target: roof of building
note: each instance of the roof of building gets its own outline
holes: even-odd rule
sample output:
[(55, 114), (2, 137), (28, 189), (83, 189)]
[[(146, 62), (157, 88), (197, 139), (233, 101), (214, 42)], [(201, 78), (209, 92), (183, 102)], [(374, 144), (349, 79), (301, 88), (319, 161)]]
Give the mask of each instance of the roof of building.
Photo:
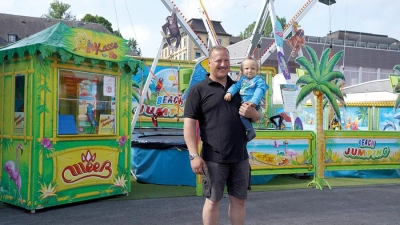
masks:
[(399, 45), (400, 43), (397, 39), (391, 38), (386, 35), (380, 35), (376, 34), (359, 32), (338, 30), (332, 33), (333, 34), (329, 34), (325, 37), (329, 38), (341, 40), (345, 40), (350, 43), (351, 41), (361, 43), (374, 43), (378, 44), (395, 45)]
[(39, 52), (43, 58), (50, 57), (57, 53), (60, 58), (62, 63), (73, 59), (75, 65), (79, 65), (83, 63), (85, 59), (91, 59), (91, 65), (94, 66), (102, 61), (110, 68), (111, 63), (115, 63), (127, 73), (136, 73), (139, 66), (143, 66), (141, 61), (134, 60), (125, 53), (130, 50), (125, 40), (115, 35), (103, 33), (81, 28), (70, 27), (61, 22), (43, 30), (23, 39), (0, 48), (0, 65), (6, 60), (10, 60), (17, 55), (20, 59), (27, 54), (34, 55)]
[[(389, 44), (384, 44), (368, 42), (351, 42), (338, 39), (332, 39), (333, 52), (334, 54), (339, 51), (344, 50), (344, 56), (337, 64), (354, 67), (364, 67), (388, 69), (392, 69), (394, 65), (400, 63), (400, 46), (395, 43)], [(250, 39), (246, 39), (226, 47), (229, 49), (231, 58), (232, 58), (231, 63), (234, 64), (241, 62), (250, 44)], [(314, 49), (319, 57), (325, 48), (329, 48), (330, 44), (330, 39), (325, 37), (321, 37), (305, 36), (306, 45), (308, 45)], [(260, 41), (260, 48), (255, 50), (254, 57), (258, 59), (264, 54), (264, 52), (274, 39), (263, 37)], [(292, 51), (287, 44), (284, 44), (283, 51), (286, 53), (290, 71), (295, 72), (295, 70), (298, 66), (294, 61), (296, 57), (292, 57), (288, 54)], [(263, 64), (265, 66), (272, 66), (278, 69), (278, 65), (276, 52), (275, 50)], [(377, 40), (375, 39), (368, 39), (365, 35), (363, 40)], [(307, 58), (308, 56), (303, 47), (303, 53)], [(379, 57), (375, 56), (379, 50)], [(345, 64), (343, 62), (345, 56)]]
[[(202, 19), (194, 18), (193, 18), (189, 20), (188, 23), (192, 28), (195, 31), (199, 33), (207, 33), (207, 31)], [(212, 24), (215, 31), (217, 35), (231, 36), (230, 34), (226, 33), (226, 32), (222, 26), (221, 23), (221, 21), (212, 21)]]
[(243, 40), (243, 37), (240, 37), (232, 36), (229, 38), (229, 42), (231, 46), (232, 45), (238, 42)]
[(17, 40), (20, 40), (41, 31), (58, 23), (62, 22), (70, 27), (78, 27), (104, 33), (110, 34), (111, 32), (102, 25), (101, 24), (84, 22), (53, 19), (34, 17), (16, 15), (0, 13), (0, 46), (3, 45), (9, 44), (8, 39), (8, 34), (13, 34), (17, 35)]
[[(344, 93), (347, 93), (344, 97), (346, 103), (349, 104), (359, 102), (394, 102), (397, 98), (398, 95), (392, 92), (387, 91), (387, 89), (390, 85), (388, 79), (384, 79), (382, 80), (377, 80), (344, 88)], [(282, 96), (280, 88), (280, 84), (286, 84), (287, 82), (283, 74), (277, 74), (273, 78), (272, 84), (273, 96), (273, 104), (283, 104)], [(297, 74), (291, 74), (292, 80), (295, 83), (297, 80)], [(308, 99), (303, 100), (310, 104), (312, 102)]]

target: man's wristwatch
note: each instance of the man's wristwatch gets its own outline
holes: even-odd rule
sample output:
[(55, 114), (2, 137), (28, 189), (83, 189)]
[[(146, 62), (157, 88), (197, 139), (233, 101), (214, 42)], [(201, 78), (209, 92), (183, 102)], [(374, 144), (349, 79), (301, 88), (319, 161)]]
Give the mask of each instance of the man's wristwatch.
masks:
[(199, 156), (199, 155), (195, 153), (196, 154), (189, 154), (189, 159), (192, 160), (196, 157)]

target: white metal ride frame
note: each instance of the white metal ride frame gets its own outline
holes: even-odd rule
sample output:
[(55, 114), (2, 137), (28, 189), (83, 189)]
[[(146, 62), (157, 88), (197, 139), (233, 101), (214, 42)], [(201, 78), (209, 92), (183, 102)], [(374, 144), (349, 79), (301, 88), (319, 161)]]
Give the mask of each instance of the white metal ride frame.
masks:
[[(261, 39), (268, 16), (270, 16), (271, 24), (274, 25), (276, 20), (276, 16), (274, 6), (273, 4), (274, 0), (265, 0), (265, 4), (262, 8), (250, 39), (250, 45), (247, 51), (247, 55), (250, 55), (254, 50)], [(311, 9), (319, 0), (308, 0), (305, 4), (297, 13), (288, 23), (285, 30), (283, 32), (283, 39), (286, 39), (293, 30), (293, 26), (294, 22), (299, 22)], [(262, 65), (277, 48), (275, 41), (265, 52), (261, 58), (261, 63)], [(277, 50), (283, 52), (283, 48), (282, 50), (279, 46)], [(275, 26), (272, 26), (274, 33), (275, 31)]]
[[(274, 0), (265, 0), (264, 6), (261, 9), (258, 19), (256, 23), (251, 37), (250, 38), (250, 44), (248, 50), (247, 48), (246, 57), (251, 55), (261, 39), (264, 32), (265, 24), (270, 16), (273, 31), (274, 35), (276, 31), (274, 25), (276, 21), (276, 17), (274, 5)], [(305, 4), (297, 13), (288, 23), (285, 30), (283, 32), (283, 39), (285, 40), (292, 31), (293, 33), (293, 25), (296, 21), (298, 23), (307, 13), (319, 0), (308, 0)], [(261, 57), (260, 62), (261, 66), (265, 62), (276, 49), (284, 54), (283, 48), (276, 45), (275, 40), (266, 50)], [(294, 117), (292, 112), (290, 112), (290, 116), (292, 121), (292, 129), (294, 126)], [(302, 50), (300, 50), (298, 54), (301, 56), (303, 55)], [(312, 104), (314, 105), (314, 99), (315, 98), (311, 97)], [(286, 81), (289, 83), (293, 83), (292, 79)]]
[[(144, 100), (145, 94), (148, 90), (152, 79), (153, 79), (153, 73), (157, 65), (163, 47), (166, 42), (163, 36), (158, 50), (157, 56), (155, 57), (148, 75), (140, 97), (139, 102), (134, 115), (131, 125), (131, 133), (133, 133), (134, 129), (140, 113), (140, 110)], [(208, 48), (198, 36), (187, 23), (185, 19), (177, 9), (176, 15), (180, 26), (207, 58), (208, 56)], [(200, 5), (199, 9), (201, 13), (203, 21), (209, 35), (209, 39), (213, 46), (218, 44), (218, 40), (214, 30), (212, 26), (212, 22), (207, 20), (206, 15), (205, 8), (200, 0)], [(171, 13), (174, 8), (177, 8), (173, 2), (169, 0), (161, 0), (162, 2)]]

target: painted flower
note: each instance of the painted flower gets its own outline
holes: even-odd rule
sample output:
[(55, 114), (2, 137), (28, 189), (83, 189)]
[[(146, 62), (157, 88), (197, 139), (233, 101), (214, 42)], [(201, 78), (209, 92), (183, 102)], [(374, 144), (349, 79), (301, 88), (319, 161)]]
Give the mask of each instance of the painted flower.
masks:
[(400, 160), (400, 151), (398, 151), (394, 153), (393, 157), (396, 162), (399, 162)]
[(296, 157), (296, 162), (301, 165), (305, 163), (305, 160), (303, 155), (299, 155), (297, 156)]
[(56, 191), (56, 186), (55, 184), (52, 188), (52, 184), (50, 182), (49, 186), (46, 186), (46, 184), (41, 184), (41, 190), (38, 191), (42, 193), (39, 198), (42, 200), (48, 197), (55, 196), (57, 196)]
[(20, 143), (18, 144), (16, 149), (19, 150), (23, 150), (22, 144)]
[(52, 144), (49, 139), (45, 138), (43, 138), (41, 142), (41, 145), (47, 149), (50, 150), (52, 149)]
[(126, 184), (127, 180), (125, 180), (125, 174), (121, 175), (123, 176), (118, 176), (115, 178), (113, 183), (115, 187), (119, 187), (123, 188), (127, 186), (126, 185), (125, 182)]
[(339, 154), (336, 152), (332, 154), (331, 158), (334, 163), (337, 163), (339, 159)]
[(118, 142), (119, 146), (121, 147), (126, 143), (127, 139), (128, 138), (124, 135), (125, 136), (121, 136)]

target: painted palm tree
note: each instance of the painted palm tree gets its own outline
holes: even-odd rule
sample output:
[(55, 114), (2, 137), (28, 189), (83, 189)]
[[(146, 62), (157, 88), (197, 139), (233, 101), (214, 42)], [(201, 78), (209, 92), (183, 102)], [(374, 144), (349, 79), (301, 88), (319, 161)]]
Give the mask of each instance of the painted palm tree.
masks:
[(343, 51), (338, 52), (329, 59), (330, 51), (332, 49), (327, 49), (323, 52), (319, 61), (315, 52), (310, 46), (305, 46), (306, 49), (310, 57), (311, 61), (304, 57), (298, 57), (295, 61), (308, 72), (308, 74), (301, 76), (297, 81), (296, 85), (302, 87), (296, 101), (296, 108), (311, 92), (317, 97), (316, 106), (316, 112), (317, 122), (316, 120), (317, 138), (316, 148), (317, 158), (317, 170), (314, 176), (314, 180), (308, 185), (315, 184), (318, 188), (322, 189), (322, 183), (324, 182), (330, 187), (324, 178), (324, 161), (325, 149), (323, 123), (323, 97), (325, 96), (329, 102), (338, 118), (340, 121), (340, 110), (337, 101), (344, 102), (343, 95), (339, 87), (332, 82), (336, 79), (346, 80), (344, 76), (340, 71), (333, 71), (334, 67), (341, 57), (342, 57)]
[[(345, 82), (343, 81), (345, 80), (336, 79), (332, 82), (342, 91), (342, 89), (341, 89)], [(325, 95), (323, 97), (323, 108), (324, 110), (327, 105), (328, 105), (329, 101)], [(345, 102), (341, 102), (341, 103), (345, 108), (346, 106)], [(344, 98), (345, 96), (346, 98), (346, 94), (342, 92)]]
[(366, 107), (359, 107), (357, 111), (356, 112), (357, 116), (361, 122), (361, 125), (366, 126), (367, 126), (368, 116), (368, 108)]
[[(343, 87), (345, 82), (344, 80), (336, 79), (332, 82), (341, 90), (343, 97), (347, 97), (346, 96), (345, 92), (344, 94), (342, 88)], [(333, 109), (333, 107), (329, 107), (329, 123), (331, 123), (335, 120), (333, 119), (337, 119), (339, 117), (335, 117)], [(328, 98), (324, 95), (323, 98), (323, 110), (327, 107), (329, 102)], [(345, 102), (340, 102), (345, 108), (347, 107)], [(339, 129), (341, 130), (341, 125)], [(340, 125), (340, 121), (339, 119), (339, 123)], [(334, 126), (329, 126), (332, 127)]]
[[(396, 111), (398, 107), (399, 109), (400, 105), (400, 94), (399, 94), (395, 102), (394, 107), (394, 111)], [(394, 68), (394, 70), (399, 72), (400, 74), (400, 65), (396, 65)]]

